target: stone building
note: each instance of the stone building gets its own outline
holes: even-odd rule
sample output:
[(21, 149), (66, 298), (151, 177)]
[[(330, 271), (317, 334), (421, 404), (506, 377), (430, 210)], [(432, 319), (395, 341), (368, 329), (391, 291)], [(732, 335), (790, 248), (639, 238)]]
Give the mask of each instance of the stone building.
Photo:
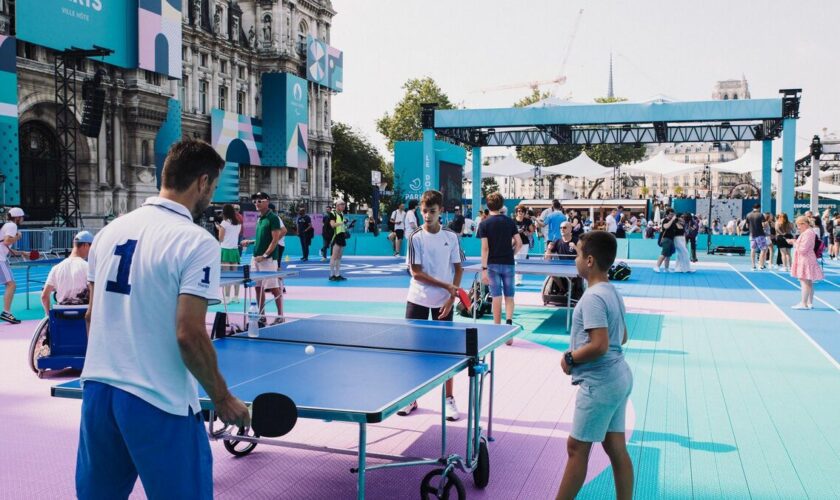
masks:
[[(106, 217), (130, 211), (157, 192), (154, 162), (154, 140), (166, 116), (168, 99), (175, 97), (182, 102), (182, 136), (210, 140), (210, 109), (218, 108), (260, 118), (260, 78), (264, 72), (289, 72), (305, 77), (306, 39), (308, 34), (328, 42), (334, 12), (330, 0), (183, 0), (183, 78), (176, 81), (146, 70), (128, 70), (87, 59), (78, 65), (78, 91), (84, 78), (92, 77), (100, 67), (107, 73), (103, 83), (107, 93), (103, 124), (98, 138), (79, 136), (77, 151), (79, 207), (86, 226), (99, 227)], [(18, 40), (18, 98), (21, 188), (21, 205), (35, 223), (47, 224), (56, 216), (59, 168), (53, 50)], [(240, 166), (240, 197), (262, 189), (270, 194), (280, 210), (294, 204), (306, 204), (310, 211), (321, 211), (331, 198), (331, 176), (330, 91), (309, 83), (309, 167), (303, 169)], [(14, 35), (14, 0), (0, 0), (0, 34)], [(77, 121), (81, 122), (82, 102), (78, 102)]]

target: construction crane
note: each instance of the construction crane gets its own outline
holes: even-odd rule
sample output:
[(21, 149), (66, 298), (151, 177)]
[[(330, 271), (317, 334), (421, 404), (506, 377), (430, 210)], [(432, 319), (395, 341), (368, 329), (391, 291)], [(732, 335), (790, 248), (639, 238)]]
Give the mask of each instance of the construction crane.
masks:
[(482, 89), (477, 91), (482, 93), (524, 88), (529, 88), (535, 90), (544, 85), (555, 85), (560, 86), (566, 83), (567, 78), (565, 73), (566, 65), (574, 43), (584, 9), (580, 9), (575, 20), (567, 45), (565, 54), (561, 62), (559, 75), (555, 79), (518, 83), (499, 86)]

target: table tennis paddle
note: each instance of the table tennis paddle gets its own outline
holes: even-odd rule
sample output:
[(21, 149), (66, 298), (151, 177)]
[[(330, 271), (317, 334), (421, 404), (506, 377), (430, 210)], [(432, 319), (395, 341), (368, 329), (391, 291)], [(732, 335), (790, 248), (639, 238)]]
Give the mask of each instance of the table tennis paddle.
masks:
[(291, 431), (295, 426), (298, 416), (296, 405), (289, 397), (278, 393), (264, 393), (257, 396), (254, 400), (251, 408), (252, 414), (251, 427), (256, 435), (266, 437), (280, 437)]
[(40, 252), (37, 250), (31, 250), (29, 253), (29, 259), (32, 260), (38, 260), (40, 257)]
[(458, 298), (461, 303), (465, 309), (465, 310), (470, 311), (472, 304), (472, 302), (467, 292), (462, 288), (458, 288), (457, 293)]

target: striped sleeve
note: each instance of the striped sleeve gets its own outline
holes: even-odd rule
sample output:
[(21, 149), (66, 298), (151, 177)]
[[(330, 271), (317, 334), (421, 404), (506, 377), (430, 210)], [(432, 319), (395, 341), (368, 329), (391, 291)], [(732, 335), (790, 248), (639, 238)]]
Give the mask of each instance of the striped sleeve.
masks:
[(423, 228), (418, 228), (411, 232), (408, 238), (407, 251), (407, 261), (408, 265), (418, 265), (422, 264), (422, 240), (419, 236), (415, 238), (422, 229)]
[(453, 242), (451, 251), (450, 252), (450, 263), (455, 264), (463, 264), (465, 261), (465, 255), (461, 246), (460, 242), (460, 238), (455, 232), (448, 228), (443, 228), (447, 233), (450, 237), (449, 239)]

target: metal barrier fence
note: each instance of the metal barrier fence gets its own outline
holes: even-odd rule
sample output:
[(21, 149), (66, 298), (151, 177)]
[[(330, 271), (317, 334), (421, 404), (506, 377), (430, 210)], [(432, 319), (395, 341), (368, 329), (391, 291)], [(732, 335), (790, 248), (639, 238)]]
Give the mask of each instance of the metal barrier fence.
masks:
[[(20, 231), (22, 237), (12, 248), (21, 251), (28, 251), (37, 250), (42, 253), (66, 251), (72, 249), (74, 236), (82, 229), (79, 228), (62, 228), (22, 229)], [(96, 229), (86, 229), (95, 235)]]

